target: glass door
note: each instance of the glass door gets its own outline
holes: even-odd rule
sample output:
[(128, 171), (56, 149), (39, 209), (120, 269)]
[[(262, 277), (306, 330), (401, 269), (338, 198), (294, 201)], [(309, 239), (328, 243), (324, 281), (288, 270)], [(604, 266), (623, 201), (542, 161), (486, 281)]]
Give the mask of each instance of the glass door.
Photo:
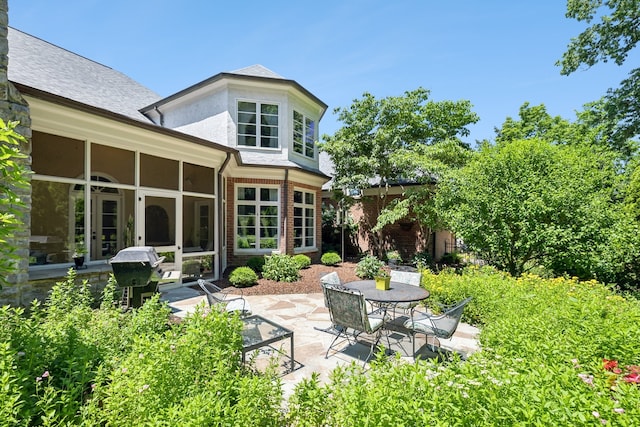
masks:
[(122, 230), (121, 209), (121, 197), (117, 195), (100, 193), (91, 195), (91, 217), (92, 221), (91, 230), (91, 259), (107, 259), (116, 255), (118, 250), (122, 248), (122, 240), (123, 234)]
[[(161, 266), (162, 271), (168, 274), (179, 269), (178, 267), (181, 263), (182, 248), (176, 243), (180, 241), (177, 234), (181, 232), (181, 227), (175, 226), (182, 223), (182, 211), (178, 209), (177, 195), (160, 192), (145, 191), (140, 193), (138, 214), (139, 216), (138, 223), (142, 224), (138, 238), (138, 244), (142, 246), (150, 246), (155, 248), (159, 256), (164, 256), (165, 260)], [(179, 273), (175, 281), (180, 281)], [(168, 281), (173, 281), (171, 277), (167, 277)]]

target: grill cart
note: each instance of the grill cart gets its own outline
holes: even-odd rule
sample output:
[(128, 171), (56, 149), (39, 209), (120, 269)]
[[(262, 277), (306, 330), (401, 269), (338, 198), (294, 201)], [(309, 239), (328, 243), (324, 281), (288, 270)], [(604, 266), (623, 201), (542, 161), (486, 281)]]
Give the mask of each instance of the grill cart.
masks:
[(164, 261), (164, 257), (159, 257), (156, 251), (153, 247), (145, 246), (131, 247), (120, 250), (110, 261), (118, 287), (123, 289), (123, 306), (127, 308), (137, 308), (141, 307), (145, 300), (151, 297), (158, 289), (158, 282), (161, 278), (162, 272), (159, 265)]

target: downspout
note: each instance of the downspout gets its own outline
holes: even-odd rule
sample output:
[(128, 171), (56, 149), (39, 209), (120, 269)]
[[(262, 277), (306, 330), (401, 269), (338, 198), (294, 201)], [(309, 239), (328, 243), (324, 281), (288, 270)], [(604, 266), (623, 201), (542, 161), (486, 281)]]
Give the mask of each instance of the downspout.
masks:
[(284, 224), (283, 228), (284, 248), (284, 254), (287, 254), (287, 250), (288, 238), (287, 240), (288, 232), (288, 216), (289, 194), (289, 185), (288, 176), (289, 168), (285, 169), (284, 184), (283, 192), (284, 192), (283, 199), (284, 197), (283, 210), (284, 214), (283, 216)]
[(154, 109), (158, 115), (159, 117), (159, 123), (161, 127), (164, 127), (164, 114), (159, 110), (158, 106), (155, 106)]
[[(231, 153), (227, 152), (226, 157), (219, 169), (218, 176), (218, 188), (217, 195), (218, 193), (217, 202), (219, 215), (218, 216), (218, 229), (221, 234), (225, 230), (224, 223), (226, 216), (226, 212), (223, 211), (224, 207), (223, 202), (224, 196), (223, 198), (222, 192), (226, 190), (223, 187), (223, 173), (229, 162), (231, 157)], [(215, 240), (218, 247), (218, 260), (216, 264), (216, 268), (215, 277), (221, 278), (222, 260), (222, 246), (221, 242), (226, 241), (226, 234)], [(226, 244), (225, 249), (226, 251)]]

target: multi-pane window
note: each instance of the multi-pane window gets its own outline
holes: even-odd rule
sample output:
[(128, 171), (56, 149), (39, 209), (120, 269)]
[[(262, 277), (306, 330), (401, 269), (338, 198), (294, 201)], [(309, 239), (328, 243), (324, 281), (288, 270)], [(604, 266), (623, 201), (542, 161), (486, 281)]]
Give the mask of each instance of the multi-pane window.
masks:
[(278, 105), (274, 104), (238, 101), (238, 130), (237, 134), (239, 146), (266, 148), (278, 148), (279, 144), (278, 139)]
[(236, 199), (236, 249), (241, 249), (270, 250), (278, 248), (279, 234), (279, 193), (278, 188), (260, 187), (238, 187)]
[(294, 248), (300, 248), (304, 247), (308, 248), (315, 247), (315, 193), (296, 190), (294, 192)]
[(295, 152), (311, 158), (314, 158), (314, 147), (316, 128), (315, 122), (297, 111), (294, 111), (293, 115), (294, 119), (293, 124), (293, 148)]

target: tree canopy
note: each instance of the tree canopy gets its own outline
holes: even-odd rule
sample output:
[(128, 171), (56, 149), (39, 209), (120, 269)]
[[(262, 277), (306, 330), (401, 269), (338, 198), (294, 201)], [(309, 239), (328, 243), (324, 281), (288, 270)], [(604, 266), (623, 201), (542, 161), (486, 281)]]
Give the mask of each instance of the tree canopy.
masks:
[(452, 141), (462, 146), (458, 138), (469, 134), (468, 125), (478, 121), (477, 115), (471, 111), (471, 104), (467, 101), (442, 101), (438, 102), (429, 100), (429, 91), (422, 88), (405, 92), (404, 96), (395, 96), (379, 99), (368, 93), (364, 93), (361, 99), (355, 99), (350, 107), (338, 108), (334, 110), (343, 126), (332, 136), (325, 136), (319, 147), (329, 155), (335, 167), (333, 188), (365, 189), (375, 185), (381, 187), (404, 180), (415, 180), (433, 172), (445, 158), (444, 155), (437, 156), (429, 147), (441, 142)]
[(615, 177), (612, 159), (583, 145), (556, 145), (539, 138), (501, 141), (495, 145), (484, 144), (468, 164), (441, 181), (436, 198), (439, 209), (446, 221), (464, 240), (469, 247), (491, 263), (516, 275), (541, 265), (556, 273), (568, 273), (583, 277), (592, 276), (595, 249), (604, 239), (603, 235), (610, 227), (609, 203)]
[[(557, 64), (562, 66), (561, 74), (566, 75), (573, 73), (583, 65), (590, 67), (600, 62), (614, 61), (618, 65), (622, 65), (627, 59), (629, 54), (636, 46), (640, 38), (640, 2), (620, 0), (568, 0), (566, 17), (591, 24), (587, 29), (571, 40), (566, 51)], [(590, 105), (595, 115), (615, 123), (615, 126), (608, 128), (608, 136), (612, 139), (612, 143), (627, 151), (626, 155), (631, 155), (636, 147), (628, 146), (626, 141), (640, 134), (640, 68), (634, 68), (616, 89), (609, 89), (604, 98), (604, 102)]]
[[(429, 90), (420, 88), (405, 92), (403, 96), (394, 96), (378, 99), (368, 93), (364, 93), (362, 98), (354, 100), (352, 106), (334, 109), (343, 125), (333, 136), (325, 136), (319, 147), (330, 156), (335, 168), (333, 188), (339, 190), (345, 189), (362, 191), (371, 188), (376, 190), (376, 220), (384, 221), (368, 225), (375, 232), (379, 232), (382, 224), (396, 221), (409, 212), (405, 202), (395, 210), (389, 210), (387, 195), (389, 186), (397, 184), (429, 182), (446, 167), (463, 161), (468, 148), (459, 138), (469, 134), (467, 126), (478, 121), (477, 115), (471, 111), (470, 101), (433, 101), (429, 99)], [(388, 214), (379, 216), (384, 211)]]

